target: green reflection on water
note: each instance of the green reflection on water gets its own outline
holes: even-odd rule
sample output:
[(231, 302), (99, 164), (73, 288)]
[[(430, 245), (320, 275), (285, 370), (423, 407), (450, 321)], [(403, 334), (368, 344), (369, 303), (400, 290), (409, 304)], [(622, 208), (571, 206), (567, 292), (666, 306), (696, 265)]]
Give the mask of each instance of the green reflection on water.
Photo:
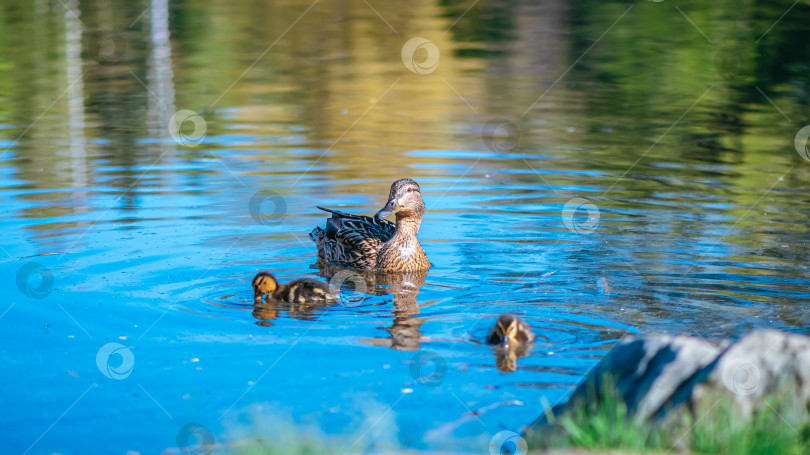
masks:
[[(537, 4), (483, 1), (468, 10), (467, 2), (450, 1), (368, 7), (365, 2), (326, 3), (292, 2), (270, 5), (238, 1), (220, 2), (173, 2), (167, 6), (171, 45), (162, 49), (155, 34), (158, 13), (147, 0), (113, 6), (106, 2), (82, 1), (48, 7), (42, 2), (10, 2), (3, 6), (0, 81), (3, 99), (0, 116), (10, 126), (2, 136), (15, 144), (21, 176), (42, 188), (79, 186), (59, 170), (84, 164), (80, 172), (92, 180), (94, 158), (98, 157), (128, 169), (166, 153), (166, 147), (143, 144), (143, 138), (167, 140), (165, 122), (174, 109), (190, 109), (205, 116), (211, 139), (227, 132), (283, 137), (300, 128), (298, 145), (314, 148), (335, 147), (323, 160), (350, 163), (354, 173), (378, 173), (377, 155), (384, 151), (392, 176), (407, 166), (406, 150), (480, 148), (474, 137), (478, 126), (493, 116), (511, 117), (520, 128), (526, 152), (557, 145), (609, 148), (595, 153), (610, 155), (608, 169), (625, 168), (665, 131), (668, 135), (651, 157), (677, 143), (680, 149), (666, 150), (688, 160), (738, 163), (742, 152), (753, 170), (772, 160), (772, 142), (786, 143), (807, 116), (808, 53), (807, 5), (782, 2), (544, 2)], [(409, 73), (400, 60), (400, 47), (410, 36), (426, 36), (442, 50), (438, 71), (428, 76)], [(86, 156), (68, 160), (62, 151), (70, 135), (66, 127), (71, 95), (81, 97), (84, 139), (104, 138), (104, 144), (87, 144)], [(80, 43), (70, 43), (70, 27), (78, 28)], [(585, 134), (569, 135), (559, 131), (564, 125)], [(694, 103), (698, 109), (673, 124)], [(601, 168), (599, 160), (588, 159), (588, 168)], [(783, 148), (782, 159), (799, 162)], [(72, 67), (81, 80), (66, 79)], [(599, 133), (608, 127), (616, 133), (608, 137)], [(80, 45), (81, 54), (71, 53), (71, 45)]]

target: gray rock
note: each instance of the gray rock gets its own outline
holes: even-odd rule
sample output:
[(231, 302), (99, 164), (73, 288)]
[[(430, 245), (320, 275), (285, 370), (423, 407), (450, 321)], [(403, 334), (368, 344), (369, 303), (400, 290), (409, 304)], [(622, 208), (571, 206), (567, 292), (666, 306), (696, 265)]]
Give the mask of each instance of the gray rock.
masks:
[(722, 353), (714, 364), (705, 382), (695, 385), (692, 397), (693, 404), (698, 404), (700, 397), (706, 394), (706, 389), (715, 390), (724, 390), (730, 394), (743, 415), (749, 415), (766, 398), (773, 395), (792, 396), (806, 405), (810, 400), (810, 337), (772, 330), (755, 331), (730, 346)]
[[(575, 389), (566, 403), (551, 408), (552, 415), (558, 416), (570, 410), (579, 400), (600, 400), (604, 378), (608, 375), (615, 385), (629, 412), (642, 419), (661, 419), (673, 410), (685, 405), (691, 410), (701, 408), (709, 397), (721, 396), (736, 404), (743, 415), (748, 415), (766, 398), (776, 393), (798, 398), (805, 407), (810, 401), (810, 337), (772, 330), (753, 332), (733, 343), (725, 342), (716, 344), (697, 337), (657, 335), (624, 338), (608, 353)], [(530, 428), (546, 425), (545, 413)]]

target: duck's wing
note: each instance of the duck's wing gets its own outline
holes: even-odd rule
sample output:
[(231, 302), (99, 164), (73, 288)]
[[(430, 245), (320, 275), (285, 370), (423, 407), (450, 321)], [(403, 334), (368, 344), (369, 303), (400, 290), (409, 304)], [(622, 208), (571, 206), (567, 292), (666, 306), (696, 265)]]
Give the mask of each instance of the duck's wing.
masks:
[(377, 251), (384, 241), (378, 238), (363, 235), (358, 231), (351, 230), (346, 232), (345, 230), (340, 232), (335, 240), (329, 240), (325, 242), (323, 252), (324, 259), (330, 263), (343, 267), (366, 270), (376, 267)]
[(387, 220), (369, 216), (352, 214), (319, 206), (316, 207), (322, 210), (331, 213), (332, 217), (327, 220), (326, 228), (326, 232), (329, 238), (335, 238), (337, 232), (345, 229), (358, 230), (367, 232), (370, 236), (388, 239), (394, 235), (396, 230), (395, 224)]
[(310, 235), (318, 245), (318, 256), (331, 264), (341, 267), (360, 269), (371, 269), (376, 265), (377, 253), (378, 248), (384, 243), (382, 239), (366, 235), (363, 230), (347, 229), (340, 230), (334, 239), (327, 238), (325, 231), (320, 228), (315, 228)]
[(378, 248), (395, 234), (396, 230), (395, 224), (383, 219), (360, 215), (356, 215), (325, 208), (319, 206), (318, 208), (333, 214), (327, 221), (325, 229), (315, 228), (310, 235), (318, 246), (319, 256), (329, 262), (340, 266), (361, 269), (369, 269), (375, 267)]

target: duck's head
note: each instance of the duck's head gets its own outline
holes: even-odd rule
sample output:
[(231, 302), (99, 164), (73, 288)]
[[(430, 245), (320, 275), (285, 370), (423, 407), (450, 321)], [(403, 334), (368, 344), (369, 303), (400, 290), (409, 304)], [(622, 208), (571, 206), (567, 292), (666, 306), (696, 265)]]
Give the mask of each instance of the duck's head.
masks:
[(387, 204), (379, 211), (375, 215), (376, 218), (381, 219), (396, 213), (397, 218), (406, 217), (412, 217), (421, 218), (425, 212), (425, 206), (422, 197), (420, 187), (414, 180), (408, 178), (405, 178), (394, 181), (391, 187)]
[(259, 272), (254, 278), (252, 283), (254, 291), (254, 302), (261, 302), (262, 296), (266, 294), (272, 294), (278, 287), (278, 281), (270, 272)]
[(533, 341), (534, 337), (529, 328), (516, 316), (509, 314), (505, 314), (500, 316), (487, 339), (488, 343), (500, 346), (506, 349), (515, 349), (520, 348)]

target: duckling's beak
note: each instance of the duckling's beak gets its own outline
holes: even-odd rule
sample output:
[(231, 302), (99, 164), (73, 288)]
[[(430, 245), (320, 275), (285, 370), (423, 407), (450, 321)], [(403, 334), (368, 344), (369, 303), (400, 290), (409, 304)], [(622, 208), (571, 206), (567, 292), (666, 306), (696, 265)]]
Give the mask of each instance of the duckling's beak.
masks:
[(400, 206), (395, 198), (390, 199), (384, 207), (373, 216), (378, 219), (383, 219), (399, 211), (401, 207)]
[(506, 333), (499, 344), (500, 347), (507, 350), (510, 348), (510, 342), (509, 337)]

